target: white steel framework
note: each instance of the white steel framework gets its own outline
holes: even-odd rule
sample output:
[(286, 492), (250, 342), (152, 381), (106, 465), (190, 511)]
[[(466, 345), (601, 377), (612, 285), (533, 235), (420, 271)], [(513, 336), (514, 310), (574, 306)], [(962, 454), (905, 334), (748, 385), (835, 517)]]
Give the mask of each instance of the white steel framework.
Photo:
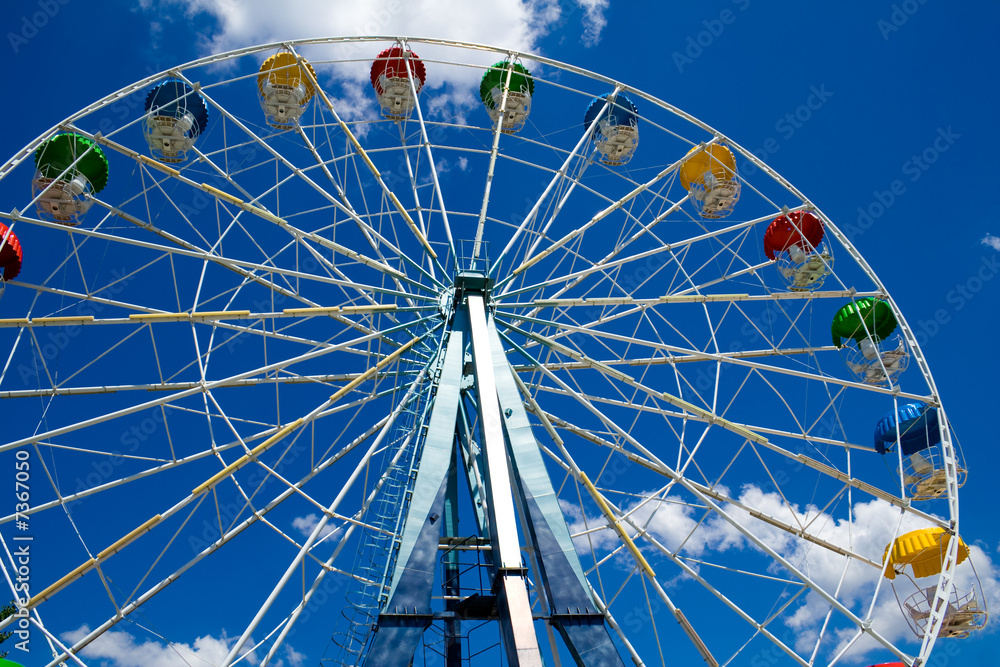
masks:
[[(464, 86), (499, 59), (522, 62), (536, 79), (529, 120), (517, 134), (500, 131), (503, 113), (427, 103), (436, 90), (410, 84), (415, 107), (407, 117), (381, 118), (373, 91), (369, 110), (341, 106), (340, 85), (367, 77), (366, 64), (395, 37), (317, 39), (258, 46), (205, 58), (138, 81), (68, 117), (0, 166), (1, 218), (25, 247), (25, 265), (0, 298), (0, 403), (7, 418), (0, 457), (31, 464), (30, 504), (0, 515), (3, 567), (13, 598), (20, 538), (32, 536), (31, 594), (23, 607), (40, 664), (96, 664), (112, 640), (138, 642), (204, 660), (197, 638), (220, 638), (226, 654), (216, 664), (271, 663), (301, 654), (324, 664), (361, 664), (374, 646), (410, 557), (409, 510), (424, 506), (434, 541), (429, 596), (412, 664), (588, 664), (575, 623), (601, 628), (622, 660), (643, 664), (746, 664), (764, 655), (800, 665), (837, 664), (851, 651), (924, 665), (935, 647), (945, 605), (936, 605), (921, 643), (896, 633), (898, 608), (883, 578), (882, 549), (903, 532), (934, 525), (958, 532), (958, 453), (933, 379), (911, 329), (876, 274), (832, 221), (797, 189), (737, 143), (647, 91), (544, 57), (446, 40), (402, 40), (438, 79)], [(110, 181), (73, 228), (39, 217), (32, 188), (34, 150), (57, 131), (93, 139), (111, 164)], [(872, 297), (890, 303), (913, 364), (878, 386), (857, 381), (830, 339), (831, 317), (849, 301)], [(900, 460), (875, 453), (871, 432), (882, 413), (914, 400), (939, 409), (945, 493), (931, 501), (909, 499)], [(141, 98), (167, 75), (196, 88), (209, 108), (209, 123), (180, 161), (163, 164), (146, 156)], [(762, 250), (762, 233), (776, 216), (807, 209), (824, 221), (825, 251), (837, 256), (820, 289), (793, 291)], [(740, 178), (740, 199), (725, 220), (702, 219), (677, 176), (688, 150), (726, 144), (757, 176)], [(622, 93), (637, 103), (643, 140), (627, 165), (603, 165), (582, 116), (593, 97)], [(284, 129), (268, 126), (255, 97), (258, 62), (282, 48), (293, 55), (316, 95)], [(551, 579), (556, 560), (541, 544), (559, 544), (584, 605), (560, 609), (565, 589)], [(953, 539), (934, 595), (941, 602), (963, 581)], [(418, 497), (433, 462), (443, 510)], [(523, 489), (552, 489), (544, 502)], [(444, 430), (433, 420), (448, 404)]]

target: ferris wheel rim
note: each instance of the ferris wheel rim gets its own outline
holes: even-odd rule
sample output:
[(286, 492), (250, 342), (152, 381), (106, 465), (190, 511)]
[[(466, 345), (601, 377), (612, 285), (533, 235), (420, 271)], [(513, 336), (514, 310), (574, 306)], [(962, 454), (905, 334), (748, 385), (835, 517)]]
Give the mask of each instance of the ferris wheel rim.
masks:
[[(661, 107), (713, 134), (718, 138), (723, 140), (739, 152), (746, 158), (758, 162), (757, 166), (766, 172), (790, 191), (800, 197), (802, 202), (802, 207), (807, 207), (817, 212), (824, 221), (828, 223), (828, 228), (836, 235), (841, 244), (851, 252), (857, 255), (856, 259), (868, 276), (879, 289), (878, 290), (882, 296), (892, 304), (893, 308), (900, 320), (900, 325), (903, 331), (908, 334), (908, 339), (911, 344), (910, 348), (919, 354), (919, 347), (909, 328), (906, 324), (902, 317), (888, 293), (868, 265), (863, 260), (844, 235), (840, 233), (832, 222), (814, 206), (792, 186), (769, 168), (741, 147), (696, 119), (689, 118), (682, 112), (675, 111), (672, 106), (662, 102)], [(179, 69), (186, 69), (217, 61), (255, 53), (266, 50), (270, 48), (276, 48), (289, 45), (297, 46), (303, 44), (317, 44), (328, 43), (324, 40), (297, 40), (293, 42), (277, 43), (270, 45), (255, 46), (229, 52), (191, 62), (173, 70), (167, 70), (167, 72), (173, 71)], [(411, 41), (415, 43), (428, 43), (441, 44), (449, 46), (472, 47), (506, 53), (508, 52), (492, 47), (484, 47), (481, 45), (472, 45), (461, 42), (452, 42), (444, 40), (423, 40), (415, 38), (407, 41)], [(126, 90), (132, 90), (158, 80), (164, 73), (153, 75), (142, 82), (129, 87), (124, 88), (114, 95), (120, 95)], [(929, 371), (921, 360), (921, 371), (933, 395), (936, 396), (936, 389)], [(617, 86), (613, 81), (581, 70), (584, 75), (604, 83), (611, 83)], [(65, 121), (55, 127), (60, 128), (77, 118), (81, 117), (91, 111), (82, 112), (70, 117)], [(519, 54), (529, 58), (557, 66), (562, 65), (556, 61), (547, 61), (529, 54)], [(360, 40), (364, 42), (373, 41), (390, 41), (394, 38), (372, 37), (366, 37)], [(957, 499), (956, 497), (952, 519), (957, 528)], [(354, 38), (334, 38), (340, 40), (334, 43), (350, 43), (354, 41)], [(4, 168), (8, 168), (13, 162), (9, 162), (0, 169), (0, 179), (5, 175)], [(645, 98), (645, 94), (640, 91), (625, 87), (630, 92), (634, 92)], [(95, 235), (88, 230), (73, 230), (86, 235)], [(24, 443), (19, 441), (15, 443), (10, 443), (7, 447), (13, 447)], [(45, 134), (36, 141), (38, 143), (49, 135)], [(38, 435), (38, 438), (53, 435), (52, 433)], [(540, 241), (545, 235), (540, 235), (536, 238)], [(656, 101), (655, 98), (649, 97), (648, 101)], [(718, 510), (718, 514), (725, 514), (723, 510)], [(771, 557), (777, 557), (783, 560), (783, 558), (775, 554)], [(817, 586), (813, 590), (822, 590), (822, 588)], [(807, 576), (803, 581), (811, 581)], [(713, 504), (706, 498), (708, 505)], [(860, 618), (856, 623), (861, 626)], [(944, 410), (937, 404), (938, 409)], [(918, 397), (914, 393), (913, 397)], [(105, 98), (106, 101), (111, 98)], [(248, 371), (249, 374), (254, 371)], [(144, 409), (144, 407), (136, 409)]]

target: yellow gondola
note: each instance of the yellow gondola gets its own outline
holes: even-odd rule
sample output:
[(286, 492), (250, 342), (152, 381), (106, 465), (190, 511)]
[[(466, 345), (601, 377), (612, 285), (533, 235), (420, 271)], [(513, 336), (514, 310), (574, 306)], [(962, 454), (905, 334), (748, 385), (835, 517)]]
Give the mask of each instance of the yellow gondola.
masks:
[(727, 146), (720, 144), (711, 144), (707, 146), (696, 146), (690, 150), (679, 171), (679, 175), (682, 187), (690, 193), (693, 202), (701, 218), (712, 219), (726, 217), (731, 213), (740, 196), (740, 183), (737, 177), (737, 170), (735, 158), (732, 152)]
[[(925, 635), (935, 606), (937, 591), (937, 584), (926, 585), (915, 580), (939, 575), (944, 567), (951, 536), (944, 528), (937, 527), (913, 531), (902, 535), (886, 547), (883, 556), (885, 566), (885, 577), (893, 581), (893, 589), (910, 626), (919, 639)], [(981, 584), (969, 559), (969, 548), (959, 537), (954, 568), (968, 560), (968, 569), (955, 578), (955, 584), (948, 599), (936, 602), (947, 604), (938, 636), (962, 638), (985, 626), (988, 615)], [(898, 575), (902, 575), (918, 589), (904, 600), (900, 600)], [(971, 570), (971, 579), (967, 576)]]
[(265, 61), (260, 69), (257, 79), (260, 101), (269, 125), (281, 129), (292, 127), (304, 111), (316, 91), (311, 81), (315, 80), (315, 71), (311, 65), (303, 59), (301, 65), (293, 53), (282, 51), (272, 56)]

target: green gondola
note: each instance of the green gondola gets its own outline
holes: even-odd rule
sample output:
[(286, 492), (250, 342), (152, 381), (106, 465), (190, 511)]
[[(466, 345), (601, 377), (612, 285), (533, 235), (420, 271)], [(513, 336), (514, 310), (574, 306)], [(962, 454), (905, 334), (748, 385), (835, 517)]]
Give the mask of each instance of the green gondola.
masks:
[(33, 184), (34, 194), (38, 197), (37, 208), (40, 217), (59, 222), (78, 222), (93, 203), (89, 196), (104, 190), (108, 182), (109, 170), (108, 161), (100, 147), (91, 140), (78, 134), (64, 133), (52, 137), (41, 144), (33, 155), (37, 171)]
[(67, 133), (54, 136), (42, 144), (36, 151), (34, 155), (36, 167), (43, 178), (57, 179), (67, 168), (71, 169), (60, 180), (71, 180), (81, 175), (90, 183), (93, 193), (98, 193), (107, 185), (109, 170), (108, 162), (101, 148), (89, 139), (80, 135)]
[(530, 113), (530, 107), (534, 86), (534, 82), (529, 70), (519, 63), (512, 63), (508, 61), (501, 61), (492, 65), (483, 75), (480, 86), (480, 97), (494, 123), (498, 120), (503, 99), (503, 89), (509, 78), (509, 87), (501, 129), (505, 133), (514, 133), (524, 125)]
[(836, 347), (842, 348), (852, 339), (857, 345), (848, 356), (847, 365), (859, 380), (867, 384), (883, 385), (891, 381), (906, 369), (908, 358), (905, 343), (901, 340), (891, 349), (882, 349), (880, 344), (893, 334), (898, 324), (889, 302), (869, 297), (855, 300), (841, 308), (835, 315), (831, 327), (833, 342)]
[(847, 340), (855, 340), (860, 346), (864, 340), (870, 339), (877, 343), (889, 337), (897, 327), (897, 321), (890, 306), (887, 302), (870, 297), (865, 297), (852, 302), (844, 306), (835, 315), (831, 327), (834, 346), (842, 347)]

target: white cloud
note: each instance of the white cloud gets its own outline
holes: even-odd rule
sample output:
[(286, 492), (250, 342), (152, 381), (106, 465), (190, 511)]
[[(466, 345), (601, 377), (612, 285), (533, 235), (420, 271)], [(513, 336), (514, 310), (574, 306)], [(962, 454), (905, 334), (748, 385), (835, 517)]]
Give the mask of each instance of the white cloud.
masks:
[[(202, 15), (211, 16), (213, 27), (200, 35), (198, 47), (203, 54), (223, 52), (252, 45), (328, 36), (385, 36), (408, 35), (491, 45), (524, 53), (539, 52), (541, 39), (565, 23), (559, 0), (495, 0), (485, 12), (480, 5), (462, 0), (436, 0), (432, 3), (414, 3), (401, 0), (298, 0), (292, 12), (284, 4), (261, 0), (140, 0), (140, 7), (149, 17), (154, 48), (162, 43), (162, 35), (171, 33), (171, 24)], [(315, 65), (321, 84), (337, 83), (338, 97), (332, 101), (341, 117), (352, 122), (377, 119), (378, 111), (371, 103), (370, 62), (380, 50), (389, 46), (389, 41), (303, 46), (300, 51)], [(449, 47), (414, 43), (413, 49), (427, 64), (426, 88), (434, 89), (434, 96), (422, 96), (423, 112), (427, 120), (465, 123), (465, 117), (479, 106), (478, 85), (483, 71), (475, 67), (449, 66), (431, 61), (455, 59)], [(590, 47), (598, 43), (606, 22), (604, 15), (610, 0), (572, 0), (583, 10), (581, 42)], [(502, 55), (468, 50), (459, 60), (484, 66), (500, 60)], [(370, 128), (365, 122), (354, 126), (362, 138)], [(228, 63), (218, 63), (212, 67), (228, 67)], [(262, 60), (271, 52), (257, 55)]]
[(285, 643), (287, 658), (291, 666), (292, 667), (301, 667), (307, 656), (304, 654), (297, 651), (289, 645)]
[[(737, 497), (740, 502), (787, 523), (808, 525), (807, 532), (878, 562), (899, 520), (899, 509), (882, 500), (855, 503), (852, 521), (832, 516), (813, 506), (788, 508), (778, 493), (764, 491), (754, 485), (746, 485)], [(755, 519), (737, 507), (725, 506), (726, 512), (752, 529), (753, 533), (829, 593), (840, 589), (837, 599), (858, 616), (865, 617), (880, 574), (871, 566), (855, 561), (849, 565), (845, 574), (845, 559), (837, 553), (799, 538), (775, 526)], [(751, 542), (720, 516), (712, 516), (691, 535), (703, 511), (678, 502), (679, 498), (670, 496), (663, 500), (651, 500), (641, 507), (638, 498), (622, 509), (630, 511), (637, 526), (648, 523), (651, 534), (673, 552), (683, 542), (682, 554), (708, 561), (727, 562), (718, 556), (723, 552), (753, 548)], [(796, 650), (810, 652), (831, 605), (820, 596), (811, 591), (781, 619), (796, 637)], [(909, 642), (914, 637), (888, 583), (884, 580), (873, 615), (873, 629), (892, 642)], [(971, 558), (981, 579), (987, 608), (1000, 609), (1000, 570), (988, 550), (973, 544), (971, 538), (968, 543)], [(576, 538), (576, 546), (583, 553), (609, 551), (620, 543), (615, 533), (606, 528)], [(573, 534), (608, 524), (601, 515), (585, 518), (579, 507), (563, 502), (563, 509)], [(866, 635), (853, 645), (846, 657), (857, 661), (870, 652), (886, 650)], [(833, 639), (824, 640), (827, 653), (835, 653), (855, 635), (856, 628), (834, 629)], [(957, 569), (955, 586), (964, 591), (970, 590), (974, 582), (973, 570), (966, 563)], [(906, 514), (899, 529), (901, 533), (926, 527), (926, 522), (910, 514)], [(897, 577), (895, 583), (902, 599), (916, 591), (904, 577)], [(772, 575), (787, 576), (785, 568), (775, 561), (768, 569)], [(654, 553), (647, 547), (643, 548), (648, 555)]]
[(468, 159), (464, 157), (461, 157), (456, 160), (450, 160), (446, 157), (442, 158), (436, 158), (435, 161), (437, 174), (441, 175), (456, 170), (463, 171), (467, 171), (468, 167)]
[(1000, 237), (994, 236), (988, 233), (981, 241), (980, 241), (982, 245), (990, 247), (995, 250), (1000, 251)]
[[(163, 643), (153, 640), (140, 640), (127, 631), (109, 630), (91, 643), (82, 652), (82, 657), (91, 660), (106, 660), (114, 667), (194, 667), (221, 664), (236, 641), (224, 634), (219, 639), (208, 635), (196, 638), (192, 644), (180, 643)], [(90, 628), (84, 625), (76, 630), (64, 633), (60, 636), (66, 643), (74, 643), (90, 633)], [(288, 660), (293, 667), (301, 664), (303, 656), (288, 645), (284, 645)], [(251, 665), (260, 663), (256, 653), (244, 650), (242, 654), (247, 654), (244, 662)], [(284, 661), (279, 661), (274, 667), (281, 667)], [(251, 638), (247, 645), (255, 644)]]
[[(309, 537), (319, 522), (319, 518), (315, 513), (311, 513), (303, 517), (295, 517), (292, 522), (292, 527), (299, 531), (305, 537)], [(332, 533), (337, 529), (328, 522), (321, 531), (318, 539), (323, 539)]]
[[(461, 0), (437, 0), (433, 3), (412, 3), (401, 0), (298, 0), (292, 12), (285, 5), (264, 0), (141, 0), (140, 7), (149, 16), (156, 35), (170, 32), (170, 24), (204, 14), (214, 18), (213, 28), (200, 36), (199, 48), (204, 54), (217, 53), (252, 45), (326, 36), (386, 36), (405, 35), (436, 38), (491, 45), (522, 52), (538, 52), (541, 39), (562, 24), (561, 0), (495, 0), (485, 12), (479, 5)], [(370, 100), (370, 62), (389, 42), (365, 42), (335, 45), (314, 45), (302, 47), (302, 53), (314, 64), (322, 84), (337, 81), (341, 96), (333, 101), (341, 117), (350, 121), (372, 120), (378, 115)], [(461, 123), (469, 112), (480, 105), (476, 91), (483, 71), (474, 67), (448, 66), (430, 61), (455, 57), (448, 47), (414, 43), (413, 50), (428, 63), (425, 87), (436, 90), (432, 97), (422, 96), (426, 118)], [(606, 23), (604, 12), (610, 0), (574, 0), (584, 11), (582, 41), (588, 45), (596, 44)], [(470, 51), (461, 57), (468, 63), (485, 66), (501, 59), (501, 55)], [(356, 126), (362, 136), (368, 129), (364, 123)], [(322, 60), (339, 60), (335, 66)], [(269, 53), (258, 56), (262, 61)]]
[(583, 22), (585, 31), (581, 42), (587, 47), (595, 46), (600, 40), (601, 33), (608, 23), (603, 13), (608, 9), (611, 0), (576, 0), (577, 4), (584, 9), (585, 13)]
[[(378, 107), (372, 103), (371, 91), (364, 83), (357, 81), (345, 81), (338, 88), (339, 95), (331, 95), (331, 102), (340, 117), (347, 121), (366, 121), (377, 120), (379, 116)], [(354, 133), (363, 139), (368, 133), (370, 126), (366, 123), (360, 123), (354, 126)]]
[[(265, 0), (169, 0), (155, 3), (151, 0), (141, 0), (141, 8), (148, 13), (156, 13), (160, 20), (178, 20), (175, 9), (179, 8), (187, 18), (203, 13), (214, 17), (217, 27), (211, 33), (203, 35), (200, 48), (208, 54), (256, 44), (313, 37), (358, 35), (363, 36), (407, 35), (449, 39), (493, 45), (525, 52), (537, 50), (540, 39), (557, 27), (562, 14), (558, 0), (495, 0), (485, 12), (481, 5), (460, 0), (436, 0), (432, 3), (414, 3), (401, 0), (372, 0), (365, 2), (350, 0), (300, 0), (295, 3), (295, 11), (288, 11), (286, 5)], [(604, 14), (610, 0), (575, 0), (585, 13), (583, 21), (585, 33), (582, 38), (588, 45), (596, 44), (606, 23)], [(377, 46), (370, 43), (357, 46), (359, 55)], [(443, 75), (448, 79), (462, 74), (456, 70)], [(430, 54), (418, 53), (424, 57), (432, 55), (433, 47), (424, 47)], [(433, 86), (433, 79), (429, 76), (428, 84)]]
[[(704, 510), (697, 510), (676, 496), (670, 495), (664, 498), (652, 498), (655, 492), (640, 493), (647, 501), (637, 500), (623, 509), (637, 526), (645, 526), (658, 541), (671, 551), (675, 551), (683, 544), (685, 554), (697, 557), (704, 554), (709, 545), (717, 552), (742, 545), (739, 532), (725, 522), (710, 522), (703, 525), (691, 536)], [(575, 546), (581, 553), (590, 553), (592, 544), (596, 551), (607, 551), (620, 543), (618, 535), (607, 527), (575, 538)], [(564, 514), (568, 515), (570, 533), (575, 534), (609, 525), (603, 516), (585, 517), (579, 507), (560, 500)]]
[[(797, 538), (775, 527), (755, 521), (743, 514), (752, 524), (755, 534), (810, 577), (826, 591), (834, 592), (840, 584), (839, 600), (859, 616), (866, 616), (880, 572), (864, 564), (852, 563), (844, 576), (844, 559), (836, 553)], [(814, 519), (809, 531), (834, 544), (846, 547), (877, 562), (881, 561), (888, 535), (892, 535), (899, 518), (899, 510), (883, 500), (855, 503), (852, 522), (819, 513), (816, 507), (794, 508), (802, 524)], [(913, 635), (887, 581), (885, 580), (872, 616), (874, 629), (891, 642), (912, 641)], [(799, 635), (798, 650), (811, 649), (810, 637), (814, 639), (829, 609), (829, 603), (812, 591), (785, 622)], [(1000, 583), (996, 566), (984, 550), (970, 544), (970, 553), (981, 577), (988, 607), (997, 608), (1000, 604)], [(739, 497), (740, 501), (765, 513), (790, 522), (788, 510), (777, 493), (766, 493), (754, 486), (746, 486)], [(872, 651), (885, 651), (883, 647), (865, 634), (850, 650), (847, 657), (858, 659)], [(966, 564), (958, 568), (955, 582), (958, 589), (969, 590), (974, 582), (972, 569)], [(900, 534), (926, 527), (926, 522), (907, 513), (900, 526)], [(855, 634), (855, 629), (842, 629), (836, 633), (837, 645), (830, 653), (838, 652)], [(897, 577), (895, 583), (901, 599), (916, 591), (904, 577)], [(777, 573), (781, 567), (776, 565), (771, 568)], [(732, 510), (738, 516), (743, 512)]]

